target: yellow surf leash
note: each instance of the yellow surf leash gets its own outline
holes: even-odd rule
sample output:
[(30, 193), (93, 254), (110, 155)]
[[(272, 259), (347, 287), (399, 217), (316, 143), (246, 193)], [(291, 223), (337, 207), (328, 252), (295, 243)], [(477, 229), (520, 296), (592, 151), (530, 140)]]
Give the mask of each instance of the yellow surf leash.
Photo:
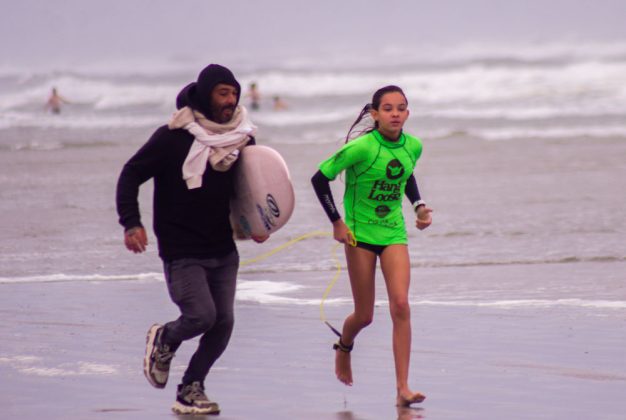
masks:
[[(240, 263), (240, 266), (245, 266), (264, 260), (277, 253), (291, 246), (300, 241), (314, 237), (333, 236), (332, 232), (322, 231), (313, 231), (295, 238), (269, 251), (254, 258), (246, 260)], [(324, 303), (330, 292), (339, 278), (341, 271), (341, 266), (336, 255), (337, 250), (343, 243), (336, 243), (331, 250), (332, 258), (335, 264), (335, 273), (331, 281), (328, 285), (324, 293), (320, 302), (320, 318), (337, 336), (341, 337), (341, 333), (328, 322), (324, 310)], [(356, 246), (356, 241), (352, 232), (350, 232), (352, 241), (348, 244), (352, 246)]]
[(246, 266), (263, 260), (268, 258), (273, 255), (287, 248), (296, 243), (308, 238), (324, 236), (331, 236), (332, 238), (332, 233), (325, 231), (314, 231), (307, 233), (293, 239), (269, 251), (254, 258), (246, 260), (240, 263), (240, 266)]
[(324, 303), (330, 292), (339, 278), (341, 271), (341, 266), (339, 260), (336, 256), (336, 252), (338, 248), (343, 244), (338, 243), (333, 246), (332, 251), (332, 258), (335, 264), (335, 273), (331, 281), (328, 285), (321, 299), (319, 308), (320, 312), (320, 317), (321, 321), (327, 325), (335, 334), (341, 337), (341, 333), (330, 324), (327, 320), (324, 310)]
[[(339, 337), (341, 342), (342, 334), (328, 322), (325, 314), (323, 306), (326, 299), (331, 290), (334, 286), (340, 275), (341, 270), (341, 266), (339, 260), (336, 256), (336, 252), (339, 247), (343, 243), (336, 243), (332, 250), (332, 258), (335, 263), (336, 270), (333, 278), (327, 287), (324, 293), (320, 302), (320, 317), (321, 321), (325, 323), (331, 330), (334, 333)], [(350, 246), (356, 246), (357, 244), (354, 234), (350, 231), (350, 236), (351, 240), (349, 243)]]

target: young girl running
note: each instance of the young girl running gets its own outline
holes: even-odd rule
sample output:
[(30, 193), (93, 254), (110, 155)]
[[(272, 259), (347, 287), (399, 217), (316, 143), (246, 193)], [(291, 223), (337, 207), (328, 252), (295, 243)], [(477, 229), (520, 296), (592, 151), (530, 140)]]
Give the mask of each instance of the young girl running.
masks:
[[(375, 92), (371, 103), (365, 106), (346, 136), (346, 144), (330, 158), (321, 163), (312, 181), (316, 193), (333, 226), (334, 239), (344, 244), (348, 270), (354, 302), (354, 311), (345, 319), (339, 341), (335, 345), (335, 370), (338, 379), (346, 385), (353, 384), (350, 356), (355, 338), (361, 330), (372, 322), (375, 302), (375, 274), (377, 257), (380, 262), (387, 289), (393, 326), (393, 349), (397, 388), (397, 406), (406, 406), (424, 401), (425, 396), (410, 389), (408, 382), (411, 342), (410, 308), (408, 298), (410, 279), (410, 264), (407, 246), (407, 234), (402, 213), (402, 198), (405, 194), (413, 205), (416, 215), (416, 227), (422, 231), (432, 223), (431, 211), (421, 199), (413, 171), (423, 149), (420, 140), (403, 132), (403, 126), (409, 115), (408, 102), (402, 90), (396, 86), (386, 86)], [(345, 191), (344, 198), (345, 222), (337, 211), (328, 182), (334, 179), (345, 170)], [(355, 128), (368, 113), (374, 122), (374, 126), (360, 132), (356, 139), (349, 141)]]

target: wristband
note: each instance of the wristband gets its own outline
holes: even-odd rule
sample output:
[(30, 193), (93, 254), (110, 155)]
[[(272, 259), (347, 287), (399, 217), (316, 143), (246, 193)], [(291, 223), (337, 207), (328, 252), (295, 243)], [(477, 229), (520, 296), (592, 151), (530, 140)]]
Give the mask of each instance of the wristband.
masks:
[(425, 201), (420, 199), (413, 203), (413, 208), (416, 213), (417, 213), (418, 207), (423, 205), (424, 206), (426, 205)]

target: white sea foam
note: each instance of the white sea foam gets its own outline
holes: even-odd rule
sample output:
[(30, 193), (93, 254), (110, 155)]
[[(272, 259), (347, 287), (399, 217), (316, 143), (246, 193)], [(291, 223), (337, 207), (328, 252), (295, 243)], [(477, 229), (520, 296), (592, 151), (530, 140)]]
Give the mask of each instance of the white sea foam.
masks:
[(9, 112), (0, 116), (0, 129), (33, 127), (42, 128), (85, 129), (133, 128), (150, 127), (156, 127), (165, 124), (167, 119), (163, 115), (143, 116), (117, 115), (85, 115), (75, 118), (69, 115), (57, 116), (43, 115), (36, 115), (32, 113), (23, 113)]
[[(253, 302), (264, 304), (312, 305), (319, 305), (322, 297), (309, 298), (293, 297), (284, 295), (305, 289), (305, 286), (287, 282), (275, 282), (262, 280), (258, 281), (250, 281), (240, 280), (238, 284), (236, 297), (238, 301)], [(325, 303), (330, 305), (347, 302), (347, 299), (327, 299)]]
[(145, 273), (133, 274), (111, 275), (89, 274), (84, 275), (80, 274), (60, 274), (53, 274), (33, 276), (17, 277), (0, 277), (0, 284), (15, 283), (40, 283), (63, 282), (95, 282), (118, 281), (163, 281), (163, 273)]
[(38, 363), (42, 360), (41, 357), (26, 355), (18, 355), (14, 356), (0, 356), (0, 363), (11, 364), (17, 364), (21, 365), (26, 364), (31, 364)]
[[(467, 300), (435, 300), (413, 299), (410, 304), (417, 306), (465, 307), (484, 308), (521, 309), (569, 307), (573, 308), (585, 308), (605, 310), (626, 310), (626, 301), (620, 301), (576, 299), (523, 299)], [(285, 296), (283, 295), (303, 288), (299, 286), (281, 282), (259, 281), (240, 283), (237, 292), (237, 300), (275, 305), (319, 305), (322, 297), (316, 298), (305, 298)], [(353, 302), (350, 296), (335, 298), (324, 300), (324, 305), (349, 305)], [(390, 303), (385, 299), (376, 299), (375, 306), (386, 306)]]
[(488, 140), (505, 140), (531, 138), (543, 138), (550, 139), (557, 138), (562, 139), (586, 137), (604, 138), (607, 137), (626, 137), (626, 125), (605, 125), (601, 126), (587, 126), (577, 127), (573, 126), (565, 127), (532, 128), (524, 127), (504, 127), (489, 129), (469, 130), (467, 134), (480, 138)]
[(617, 310), (622, 310), (626, 309), (626, 301), (592, 300), (573, 298), (571, 299), (508, 299), (487, 301), (485, 300), (421, 300), (415, 300), (411, 302), (413, 305), (434, 306), (476, 307), (497, 308), (509, 308), (513, 309), (518, 308), (528, 308), (526, 309), (539, 308), (572, 307)]
[[(552, 99), (564, 96), (575, 98), (585, 94), (601, 94), (623, 98), (626, 78), (626, 62), (578, 62), (559, 66), (515, 65), (494, 65), (470, 63), (444, 69), (412, 67), (394, 71), (393, 81), (404, 89), (408, 96), (414, 101), (432, 104), (443, 104), (461, 101), (474, 104), (501, 101), (525, 100), (529, 98)], [(367, 98), (376, 88), (389, 83), (389, 71), (379, 71), (354, 69), (350, 71), (287, 72), (278, 70), (257, 75), (255, 80), (267, 95), (275, 95), (310, 98), (319, 97), (334, 97), (350, 95), (361, 95)]]
[[(511, 309), (551, 308), (556, 307), (571, 307), (614, 310), (626, 310), (626, 301), (571, 298), (569, 299), (504, 299), (482, 300), (478, 299), (454, 300), (440, 299), (436, 300), (424, 299), (411, 299), (411, 305), (422, 306), (477, 307)], [(261, 281), (240, 281), (237, 290), (237, 299), (243, 301), (277, 305), (319, 305), (322, 297), (293, 297), (294, 292), (302, 292), (307, 287), (287, 282), (276, 282), (263, 280)], [(324, 305), (342, 305), (351, 304), (352, 299), (348, 296), (324, 300)], [(374, 305), (381, 306), (389, 305), (387, 299), (377, 299)]]
[[(626, 301), (618, 300), (586, 299), (577, 298), (541, 299), (464, 299), (460, 300), (450, 299), (426, 299), (422, 298), (410, 300), (412, 305), (425, 306), (471, 307), (525, 309), (562, 307), (602, 309), (609, 310), (626, 310)], [(317, 296), (311, 293), (308, 286), (286, 281), (252, 280), (240, 279), (238, 280), (236, 297), (238, 301), (272, 305), (319, 305), (322, 298), (322, 292)], [(163, 275), (159, 273), (142, 273), (129, 275), (71, 275), (61, 274), (12, 278), (0, 278), (0, 283), (39, 283), (80, 281), (81, 282), (132, 281), (163, 281)], [(350, 296), (327, 298), (324, 305), (344, 305), (351, 304), (352, 300)], [(20, 360), (24, 363), (35, 363), (38, 359), (25, 356)], [(388, 299), (377, 299), (375, 305), (388, 305)], [(0, 357), (0, 363), (7, 363), (8, 359)]]
[(70, 102), (67, 109), (91, 109), (99, 111), (132, 107), (147, 106), (155, 106), (174, 110), (174, 100), (181, 87), (180, 83), (163, 82), (155, 83), (148, 80), (110, 80), (72, 74), (67, 75), (54, 75), (44, 80), (28, 83), (24, 87), (0, 94), (0, 110), (13, 110), (27, 107), (36, 108), (36, 115), (41, 117), (44, 103), (50, 93), (50, 87), (55, 86), (62, 96), (66, 97)]
[(26, 355), (17, 355), (15, 356), (0, 356), (0, 364), (5, 364), (10, 366), (19, 372), (25, 374), (30, 375), (50, 377), (83, 376), (107, 376), (119, 374), (119, 369), (113, 365), (81, 361), (70, 363), (64, 363), (53, 366), (47, 365), (46, 361), (41, 357)]

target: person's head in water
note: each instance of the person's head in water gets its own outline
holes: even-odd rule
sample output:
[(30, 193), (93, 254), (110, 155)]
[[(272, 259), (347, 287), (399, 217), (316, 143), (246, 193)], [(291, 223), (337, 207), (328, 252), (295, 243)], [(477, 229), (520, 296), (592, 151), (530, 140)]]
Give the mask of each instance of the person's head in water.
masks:
[(365, 116), (369, 114), (374, 122), (373, 126), (365, 128), (357, 133), (357, 136), (377, 129), (387, 138), (393, 140), (397, 139), (401, 132), (404, 124), (409, 115), (408, 102), (406, 96), (400, 87), (394, 85), (390, 85), (379, 89), (373, 94), (371, 103), (366, 104), (351, 127), (346, 137), (346, 143), (350, 140), (352, 132)]
[(230, 70), (223, 66), (216, 64), (211, 64), (200, 71), (197, 81), (187, 86), (181, 93), (177, 99), (177, 107), (188, 106), (200, 112), (209, 119), (221, 124), (229, 122), (233, 116), (240, 99), (240, 85)]

